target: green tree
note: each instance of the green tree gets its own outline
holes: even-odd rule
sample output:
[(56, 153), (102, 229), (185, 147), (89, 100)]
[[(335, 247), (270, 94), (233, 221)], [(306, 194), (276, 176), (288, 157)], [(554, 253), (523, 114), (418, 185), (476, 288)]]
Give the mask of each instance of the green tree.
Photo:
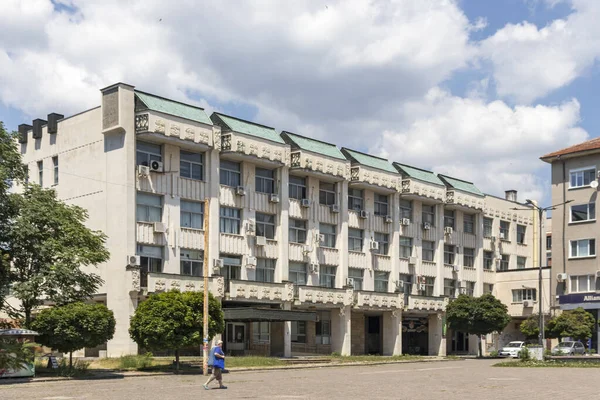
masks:
[(481, 336), (494, 332), (501, 332), (511, 320), (506, 306), (491, 294), (486, 294), (480, 297), (473, 297), (465, 295), (461, 295), (456, 299), (450, 302), (446, 308), (447, 320), (449, 327), (454, 330), (461, 331), (478, 336), (478, 345), (479, 357), (482, 353)]
[(112, 311), (102, 304), (90, 304), (78, 302), (60, 306), (53, 307), (41, 311), (32, 322), (32, 328), (41, 335), (36, 338), (40, 344), (70, 355), (69, 360), (69, 365), (72, 369), (72, 352), (86, 347), (90, 348), (98, 346), (110, 340), (114, 336), (116, 322)]
[(66, 204), (57, 198), (54, 190), (45, 190), (36, 185), (27, 185), (22, 195), (13, 195), (19, 211), (7, 235), (6, 247), (12, 263), (11, 275), (13, 295), (20, 301), (20, 308), (16, 311), (20, 317), (24, 317), (24, 325), (30, 327), (32, 311), (46, 300), (61, 305), (90, 298), (103, 281), (98, 274), (85, 272), (81, 267), (94, 266), (109, 259), (109, 253), (105, 246), (106, 237), (103, 233), (91, 230), (85, 226), (88, 214), (83, 208)]
[[(188, 292), (170, 291), (152, 295), (138, 306), (133, 317), (131, 318), (129, 331), (132, 338), (138, 345), (147, 350), (171, 350), (175, 352), (177, 370), (179, 368), (179, 359), (180, 349), (191, 346), (197, 346), (203, 343), (203, 318), (204, 292)], [(210, 339), (216, 334), (223, 332), (224, 328), (223, 313), (219, 301), (209, 293), (209, 330), (208, 335)]]
[(19, 342), (14, 338), (0, 337), (0, 375), (2, 375), (3, 371), (10, 370), (17, 370), (21, 368), (23, 364), (33, 362), (34, 358), (36, 344), (32, 342)]
[(539, 334), (539, 315), (534, 314), (529, 316), (526, 320), (522, 322), (519, 328), (521, 332), (525, 335), (527, 339), (531, 339), (538, 338)]
[(576, 340), (584, 340), (591, 337), (595, 322), (594, 316), (580, 307), (574, 310), (562, 312), (559, 316), (552, 318), (548, 323), (547, 329), (548, 337), (557, 338), (570, 337)]

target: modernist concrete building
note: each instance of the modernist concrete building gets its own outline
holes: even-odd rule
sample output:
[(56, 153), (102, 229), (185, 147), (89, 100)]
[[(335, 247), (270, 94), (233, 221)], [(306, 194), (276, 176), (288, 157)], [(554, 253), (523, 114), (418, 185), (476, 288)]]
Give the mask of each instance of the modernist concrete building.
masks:
[[(537, 278), (533, 253), (538, 237), (533, 211), (516, 201), (516, 192), (507, 191), (507, 199), (485, 195), (472, 183), (356, 151), (219, 113), (208, 116), (203, 109), (139, 91), (126, 84), (116, 84), (101, 90), (101, 105), (68, 118), (55, 114), (19, 127), (21, 152), (30, 172), (30, 180), (57, 191), (59, 198), (90, 210), (89, 226), (107, 233), (111, 259), (97, 269), (105, 282), (95, 298), (114, 310), (117, 321), (116, 336), (105, 347), (110, 357), (139, 351), (128, 335), (129, 319), (139, 303), (150, 294), (167, 290), (203, 290), (203, 262), (205, 254), (210, 266), (209, 290), (222, 301), (227, 323), (223, 338), (228, 353), (289, 355), (304, 353), (377, 354), (439, 354), (476, 352), (477, 343), (460, 332), (447, 332), (444, 312), (449, 300), (461, 292), (477, 296), (491, 291), (508, 304), (516, 322), (530, 314), (539, 300), (535, 287)], [(502, 346), (503, 337), (491, 340), (493, 346)]]

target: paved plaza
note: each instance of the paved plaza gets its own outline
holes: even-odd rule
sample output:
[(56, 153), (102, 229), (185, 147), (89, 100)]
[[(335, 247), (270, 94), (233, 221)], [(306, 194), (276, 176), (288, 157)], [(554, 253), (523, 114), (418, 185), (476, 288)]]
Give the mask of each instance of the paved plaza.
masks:
[(597, 398), (596, 380), (599, 369), (543, 368), (494, 368), (490, 366), (498, 360), (466, 360), (424, 363), (415, 363), (354, 367), (343, 367), (232, 373), (223, 375), (228, 389), (205, 391), (202, 386), (205, 377), (193, 375), (142, 377), (102, 380), (86, 380), (0, 385), (0, 400), (56, 400), (79, 399), (97, 400), (116, 399), (132, 400), (205, 399), (400, 399), (488, 400), (545, 399), (563, 398), (576, 399)]

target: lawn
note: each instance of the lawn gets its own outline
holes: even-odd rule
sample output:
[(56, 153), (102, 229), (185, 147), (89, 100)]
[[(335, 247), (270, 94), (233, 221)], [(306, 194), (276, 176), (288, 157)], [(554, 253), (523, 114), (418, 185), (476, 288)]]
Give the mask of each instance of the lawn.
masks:
[(526, 361), (507, 361), (498, 363), (493, 365), (495, 367), (523, 368), (600, 368), (600, 363), (596, 362), (567, 361), (547, 360), (543, 361), (530, 360)]

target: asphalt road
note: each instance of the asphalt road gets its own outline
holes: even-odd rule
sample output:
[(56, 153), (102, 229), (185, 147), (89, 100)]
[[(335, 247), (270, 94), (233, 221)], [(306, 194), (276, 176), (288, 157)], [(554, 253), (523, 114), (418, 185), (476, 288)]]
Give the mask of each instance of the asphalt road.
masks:
[(495, 368), (490, 366), (498, 360), (465, 360), (453, 361), (367, 366), (338, 367), (292, 370), (245, 372), (224, 374), (224, 382), (229, 389), (205, 391), (202, 386), (205, 380), (203, 376), (190, 375), (143, 377), (133, 377), (118, 379), (45, 382), (0, 385), (0, 400), (63, 400), (78, 399), (95, 400), (118, 399), (128, 400), (211, 399), (382, 399), (506, 400), (554, 398), (587, 399), (598, 398), (598, 388), (596, 383), (599, 369), (543, 368)]

